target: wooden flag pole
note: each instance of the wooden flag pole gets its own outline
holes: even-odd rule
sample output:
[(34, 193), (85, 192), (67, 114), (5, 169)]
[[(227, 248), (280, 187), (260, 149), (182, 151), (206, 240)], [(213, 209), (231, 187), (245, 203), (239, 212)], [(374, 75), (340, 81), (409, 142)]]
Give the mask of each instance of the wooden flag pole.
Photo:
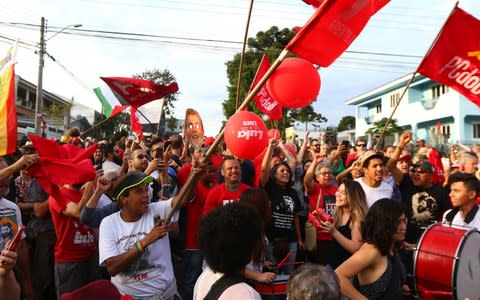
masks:
[(242, 53), (241, 53), (239, 65), (239, 69), (237, 77), (236, 97), (235, 108), (237, 109), (239, 104), (240, 92), (240, 86), (243, 68), (243, 60), (244, 58), (247, 41), (250, 22), (253, 7), (254, 1), (255, 0), (251, 0), (250, 2), (249, 11), (247, 19), (247, 23), (246, 25), (243, 43)]
[[(249, 103), (253, 98), (260, 90), (269, 78), (289, 53), (289, 50), (284, 49), (277, 58), (254, 88), (250, 92), (236, 111), (237, 112), (242, 111), (246, 109)], [(200, 175), (193, 172), (191, 172), (184, 186), (180, 190), (178, 196), (177, 194), (178, 199), (166, 217), (165, 222), (167, 224), (169, 223), (173, 215), (183, 204), (187, 200), (185, 196), (188, 190), (192, 189), (197, 181)], [(205, 155), (206, 158), (210, 157), (219, 144), (222, 140), (225, 132), (225, 128), (224, 127), (220, 133), (217, 136)]]
[(382, 131), (378, 141), (374, 148), (374, 151), (378, 151), (381, 143), (384, 137), (386, 131), (391, 122), (392, 118), (405, 94), (408, 89), (413, 81), (414, 78), (423, 62), (428, 54), (429, 54), (439, 38), (446, 24), (457, 7), (460, 1), (456, 1), (455, 5), (450, 12), (448, 17), (444, 22), (440, 30), (431, 44), (426, 53), (419, 64), (409, 80), (401, 95), (384, 127)]
[(83, 136), (90, 131), (102, 125), (108, 121), (109, 121), (113, 118), (108, 117), (110, 118), (107, 118), (92, 126), (84, 131), (80, 133), (80, 136)]

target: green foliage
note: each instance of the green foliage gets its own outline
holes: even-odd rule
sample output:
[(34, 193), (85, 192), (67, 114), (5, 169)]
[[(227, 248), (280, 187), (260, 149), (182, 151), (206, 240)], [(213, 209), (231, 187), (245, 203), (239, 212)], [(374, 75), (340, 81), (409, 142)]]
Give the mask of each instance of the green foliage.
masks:
[(340, 133), (342, 131), (355, 129), (356, 120), (354, 116), (344, 116), (339, 122), (338, 127), (337, 125), (337, 129)]
[(174, 117), (170, 117), (167, 122), (166, 126), (171, 130), (169, 131), (173, 131), (176, 127), (177, 119)]
[[(88, 133), (89, 136), (94, 137), (100, 140), (103, 139), (107, 139), (113, 137), (118, 140), (122, 136), (128, 136), (129, 132), (130, 122), (130, 115), (125, 112), (121, 112), (109, 120), (105, 122)], [(99, 123), (105, 120), (107, 118), (103, 115), (98, 115), (94, 122), (94, 126)]]
[[(388, 120), (386, 117), (382, 119), (373, 123), (372, 126), (364, 133), (369, 134), (377, 135), (381, 134)], [(387, 136), (392, 136), (396, 133), (401, 132), (403, 131), (402, 127), (398, 126), (396, 119), (392, 119), (389, 123), (384, 135)]]
[(311, 105), (309, 105), (305, 107), (300, 109), (294, 109), (290, 110), (289, 115), (292, 120), (297, 121), (298, 121), (305, 124), (305, 131), (309, 130), (308, 129), (308, 124), (311, 123), (319, 123), (326, 122), (329, 120), (325, 117), (321, 115), (323, 114), (317, 113), (316, 113)]
[[(151, 70), (147, 70), (141, 73), (136, 74), (132, 77), (150, 80), (157, 84), (163, 84), (163, 85), (172, 83), (177, 81), (174, 76), (168, 69), (161, 70), (155, 68)], [(164, 103), (163, 110), (167, 118), (173, 115), (175, 106), (174, 107), (174, 102), (177, 101), (177, 96), (180, 92), (177, 92), (164, 97)]]

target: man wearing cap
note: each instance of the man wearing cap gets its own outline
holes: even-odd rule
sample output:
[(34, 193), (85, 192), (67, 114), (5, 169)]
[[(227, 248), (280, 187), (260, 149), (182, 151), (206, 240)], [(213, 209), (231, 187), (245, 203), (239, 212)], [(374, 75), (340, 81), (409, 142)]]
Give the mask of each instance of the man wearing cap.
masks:
[(451, 191), (449, 195), (452, 205), (454, 208), (444, 213), (443, 222), (453, 225), (471, 227), (480, 230), (480, 205), (476, 204), (476, 200), (480, 192), (480, 182), (474, 175), (465, 173), (455, 173), (450, 176), (448, 180), (450, 184)]
[(364, 177), (362, 177), (355, 179), (362, 187), (365, 193), (368, 206), (369, 207), (378, 200), (384, 198), (391, 198), (393, 193), (393, 189), (390, 185), (383, 181), (384, 170), (383, 155), (381, 152), (368, 151), (363, 154), (360, 158), (362, 169), (363, 169)]
[(408, 174), (410, 170), (410, 168), (412, 157), (410, 153), (406, 150), (403, 150), (401, 154), (398, 159), (396, 166), (403, 174)]
[[(145, 299), (153, 297), (160, 299), (177, 299), (178, 294), (171, 259), (170, 246), (168, 236), (168, 225), (162, 222), (167, 216), (177, 199), (171, 199), (154, 203), (149, 202), (148, 184), (152, 182), (153, 178), (141, 172), (131, 171), (119, 179), (113, 190), (121, 211), (104, 218), (100, 225), (99, 236), (99, 264), (105, 266), (108, 272), (112, 277), (112, 281), (122, 294), (127, 294), (136, 299)], [(178, 217), (178, 211), (173, 216), (172, 221), (176, 221)]]
[(387, 166), (399, 187), (402, 195), (402, 201), (405, 205), (409, 222), (405, 239), (407, 243), (415, 245), (424, 228), (432, 223), (440, 220), (444, 211), (450, 208), (447, 191), (441, 186), (432, 183), (432, 179), (434, 172), (434, 168), (428, 160), (422, 159), (413, 164), (410, 169), (408, 174), (404, 174), (401, 170), (396, 167), (399, 156), (403, 149), (411, 141), (411, 132), (406, 132), (401, 135), (399, 143), (387, 164)]

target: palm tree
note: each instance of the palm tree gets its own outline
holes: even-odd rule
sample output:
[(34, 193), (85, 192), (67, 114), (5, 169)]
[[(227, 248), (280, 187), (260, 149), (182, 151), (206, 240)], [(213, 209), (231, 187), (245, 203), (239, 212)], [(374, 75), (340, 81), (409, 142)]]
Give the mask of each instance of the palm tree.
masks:
[[(376, 139), (380, 138), (381, 135), (384, 129), (387, 122), (388, 122), (388, 117), (387, 119), (386, 117), (382, 119), (373, 123), (372, 126), (364, 133), (371, 135)], [(383, 149), (385, 137), (392, 136), (403, 131), (402, 127), (398, 126), (397, 121), (396, 119), (391, 119), (386, 129), (380, 145)]]

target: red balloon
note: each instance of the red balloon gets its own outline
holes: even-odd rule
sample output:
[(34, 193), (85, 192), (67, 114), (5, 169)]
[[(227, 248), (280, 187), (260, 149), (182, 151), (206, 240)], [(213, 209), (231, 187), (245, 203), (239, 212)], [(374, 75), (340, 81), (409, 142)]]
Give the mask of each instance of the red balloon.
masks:
[(236, 156), (240, 158), (253, 160), (266, 148), (269, 139), (266, 126), (259, 116), (251, 112), (245, 111), (239, 111), (229, 118), (225, 127), (224, 138), (226, 144), (229, 150)]
[(277, 129), (273, 128), (269, 130), (268, 133), (269, 138), (281, 139), (280, 138), (280, 133)]
[(312, 102), (318, 95), (321, 83), (319, 74), (316, 68), (307, 60), (300, 58), (286, 58), (273, 73), (271, 77), (267, 80), (266, 85), (267, 90), (273, 99), (277, 101), (284, 106), (290, 108), (301, 108), (306, 106)]

